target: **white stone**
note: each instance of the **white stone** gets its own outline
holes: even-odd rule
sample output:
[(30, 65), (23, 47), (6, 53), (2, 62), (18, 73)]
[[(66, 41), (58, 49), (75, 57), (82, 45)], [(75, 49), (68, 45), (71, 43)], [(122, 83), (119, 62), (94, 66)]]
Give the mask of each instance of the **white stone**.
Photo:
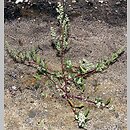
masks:
[(16, 3), (17, 4), (21, 2), (21, 3), (24, 2), (28, 2), (28, 0), (16, 0), (15, 4)]
[(19, 16), (18, 20), (22, 19), (20, 18)]
[(24, 76), (22, 74), (20, 78), (23, 78)]
[(72, 3), (76, 3), (76, 0), (72, 0)]
[(17, 4), (21, 2), (22, 4), (23, 0), (16, 0), (15, 4), (16, 3)]
[(12, 86), (12, 88), (13, 90), (17, 90), (17, 87), (16, 86)]
[(103, 3), (104, 1), (103, 0), (99, 0), (99, 3)]

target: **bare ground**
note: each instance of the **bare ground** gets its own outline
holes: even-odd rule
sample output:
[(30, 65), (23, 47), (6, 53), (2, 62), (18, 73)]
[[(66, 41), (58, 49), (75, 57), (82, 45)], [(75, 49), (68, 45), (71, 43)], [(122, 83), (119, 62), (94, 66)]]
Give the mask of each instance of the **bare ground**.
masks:
[[(32, 75), (36, 71), (31, 68), (14, 62), (5, 51), (5, 129), (8, 130), (79, 130), (72, 111), (70, 107), (64, 99), (60, 99), (57, 95), (53, 96), (53, 90), (45, 85), (45, 81), (44, 79), (40, 82), (40, 86), (37, 90), (33, 87), (38, 83), (36, 82)], [(89, 118), (91, 119), (88, 123), (88, 130), (127, 130), (127, 86), (126, 79), (127, 55), (127, 51), (118, 59), (118, 61), (108, 68), (104, 73), (100, 74), (96, 74), (86, 79), (87, 84), (86, 86), (86, 90), (84, 95), (92, 97), (100, 97), (104, 99), (111, 98), (112, 100), (111, 105), (115, 106), (113, 110), (103, 109), (103, 110), (91, 108), (93, 109), (90, 112)], [(71, 23), (70, 49), (67, 53), (67, 55), (74, 63), (78, 63), (79, 59), (85, 58), (91, 62), (95, 62), (106, 56), (110, 56), (110, 54), (119, 48), (123, 46), (127, 47), (127, 41), (126, 36), (127, 31), (126, 27), (126, 23), (123, 21), (121, 26), (111, 24), (103, 20), (86, 20), (83, 16), (79, 16), (79, 17), (72, 19), (70, 25)], [(36, 18), (22, 18), (19, 20), (14, 20), (10, 22), (5, 22), (5, 41), (8, 41), (12, 48), (17, 48), (21, 50), (25, 49), (26, 50), (33, 46), (37, 47), (38, 45), (43, 49), (42, 53), (44, 58), (48, 61), (50, 68), (55, 70), (59, 69), (60, 65), (58, 62), (58, 57), (56, 57), (55, 52), (52, 48), (50, 42), (50, 25), (56, 25), (56, 22), (48, 22), (46, 18)], [(12, 86), (16, 86), (16, 90), (12, 90)], [(46, 97), (42, 96), (43, 92)], [(20, 92), (18, 88), (22, 88)], [(96, 92), (94, 90), (96, 86)], [(95, 81), (97, 83), (95, 86)]]

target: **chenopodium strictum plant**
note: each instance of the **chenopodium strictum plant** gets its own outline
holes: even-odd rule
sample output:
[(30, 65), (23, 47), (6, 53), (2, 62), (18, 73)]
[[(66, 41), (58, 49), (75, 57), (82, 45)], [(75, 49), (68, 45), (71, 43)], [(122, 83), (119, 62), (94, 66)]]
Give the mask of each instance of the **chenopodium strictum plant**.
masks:
[[(37, 70), (35, 77), (35, 78), (39, 79), (43, 76), (47, 76), (46, 77), (53, 85), (53, 86), (57, 91), (59, 95), (60, 96), (66, 100), (71, 107), (75, 115), (75, 119), (76, 119), (78, 123), (78, 127), (85, 128), (89, 119), (88, 120), (88, 115), (90, 110), (86, 109), (88, 110), (83, 111), (82, 108), (85, 107), (83, 103), (90, 104), (98, 108), (108, 108), (108, 104), (110, 103), (110, 99), (104, 101), (100, 98), (97, 98), (97, 97), (93, 100), (91, 100), (85, 97), (77, 95), (72, 93), (71, 88), (74, 87), (83, 93), (86, 87), (85, 81), (87, 77), (95, 73), (101, 72), (105, 69), (106, 69), (113, 63), (117, 60), (120, 55), (124, 52), (124, 48), (122, 48), (113, 53), (112, 54), (110, 58), (107, 58), (96, 63), (97, 64), (90, 63), (85, 59), (84, 58), (80, 61), (79, 62), (77, 66), (75, 66), (69, 58), (66, 58), (66, 50), (68, 50), (69, 40), (69, 29), (70, 23), (69, 18), (65, 12), (64, 14), (64, 6), (60, 3), (58, 3), (58, 5), (56, 9), (59, 14), (57, 17), (57, 19), (59, 23), (59, 34), (52, 26), (51, 29), (51, 34), (52, 38), (53, 46), (56, 50), (58, 55), (60, 58), (61, 67), (61, 71), (54, 71), (50, 70), (47, 63), (45, 59), (41, 58), (41, 56), (37, 54), (37, 49), (33, 48), (29, 51), (20, 51), (9, 48), (11, 47), (7, 44), (6, 43), (6, 47), (9, 54), (14, 60), (14, 61), (33, 67)], [(71, 101), (74, 99), (79, 100), (81, 103), (77, 106)]]

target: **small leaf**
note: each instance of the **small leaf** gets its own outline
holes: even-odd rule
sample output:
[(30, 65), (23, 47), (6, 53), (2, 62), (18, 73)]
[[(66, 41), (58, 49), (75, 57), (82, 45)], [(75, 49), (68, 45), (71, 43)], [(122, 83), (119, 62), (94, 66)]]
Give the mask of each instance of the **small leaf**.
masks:
[(57, 41), (56, 46), (57, 51), (61, 51), (61, 45), (59, 41), (58, 43)]
[(38, 65), (41, 63), (41, 58), (38, 56), (37, 55), (36, 62)]
[(27, 51), (25, 54), (26, 60), (29, 61), (31, 60), (30, 52)]
[(45, 64), (43, 60), (40, 60), (40, 65), (41, 67), (45, 67)]
[(114, 61), (118, 58), (118, 54), (117, 53), (113, 53), (112, 56), (112, 60)]
[(41, 95), (44, 99), (45, 98), (49, 95), (46, 93), (42, 92)]
[(56, 72), (55, 75), (57, 78), (62, 78), (62, 74), (60, 72)]
[(82, 73), (86, 73), (87, 72), (86, 69), (84, 69), (81, 65), (80, 68), (82, 72)]
[(82, 85), (82, 78), (78, 78), (76, 83), (80, 85), (81, 83)]
[(90, 111), (89, 109), (86, 109), (84, 112), (85, 117), (87, 117)]
[(41, 75), (40, 75), (37, 73), (32, 76), (38, 80), (41, 80)]
[(71, 60), (66, 60), (66, 68), (71, 69), (72, 68), (72, 64)]
[(83, 91), (85, 90), (85, 83), (83, 78), (81, 77), (79, 78), (74, 78), (74, 80), (79, 89)]

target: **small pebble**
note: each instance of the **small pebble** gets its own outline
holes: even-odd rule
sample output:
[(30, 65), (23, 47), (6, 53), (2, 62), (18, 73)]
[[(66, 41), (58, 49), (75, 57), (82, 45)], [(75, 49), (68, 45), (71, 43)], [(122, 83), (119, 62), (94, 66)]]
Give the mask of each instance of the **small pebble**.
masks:
[(118, 11), (119, 10), (115, 10), (116, 14)]
[(47, 104), (45, 103), (43, 104), (44, 108), (47, 108)]
[(27, 124), (32, 124), (33, 123), (33, 119), (31, 118), (27, 118), (26, 121)]
[(48, 110), (46, 109), (43, 111), (48, 112)]
[(119, 0), (117, 3), (116, 1), (116, 5), (120, 5), (121, 3)]
[(127, 34), (123, 34), (125, 35), (126, 38), (127, 36)]
[(16, 4), (21, 3), (24, 1), (22, 0), (16, 0), (15, 4), (16, 2)]
[(114, 110), (114, 106), (113, 105), (108, 109), (110, 110)]
[(17, 90), (17, 87), (16, 86), (12, 86), (12, 88), (13, 90)]
[(119, 115), (116, 111), (115, 116), (117, 119), (119, 116)]
[(25, 76), (21, 75), (20, 78), (23, 78)]
[(18, 20), (22, 19), (20, 18), (19, 16)]
[(51, 2), (49, 1), (48, 2), (51, 6)]
[(99, 23), (101, 23), (101, 20), (98, 20)]
[(34, 118), (36, 116), (36, 112), (32, 110), (30, 111), (28, 116), (30, 117), (28, 118)]
[(92, 85), (94, 86), (98, 86), (99, 85), (97, 80), (93, 80)]
[(76, 0), (72, 0), (72, 3), (76, 3)]
[(101, 3), (105, 2), (103, 0), (99, 0), (99, 3), (103, 4)]

